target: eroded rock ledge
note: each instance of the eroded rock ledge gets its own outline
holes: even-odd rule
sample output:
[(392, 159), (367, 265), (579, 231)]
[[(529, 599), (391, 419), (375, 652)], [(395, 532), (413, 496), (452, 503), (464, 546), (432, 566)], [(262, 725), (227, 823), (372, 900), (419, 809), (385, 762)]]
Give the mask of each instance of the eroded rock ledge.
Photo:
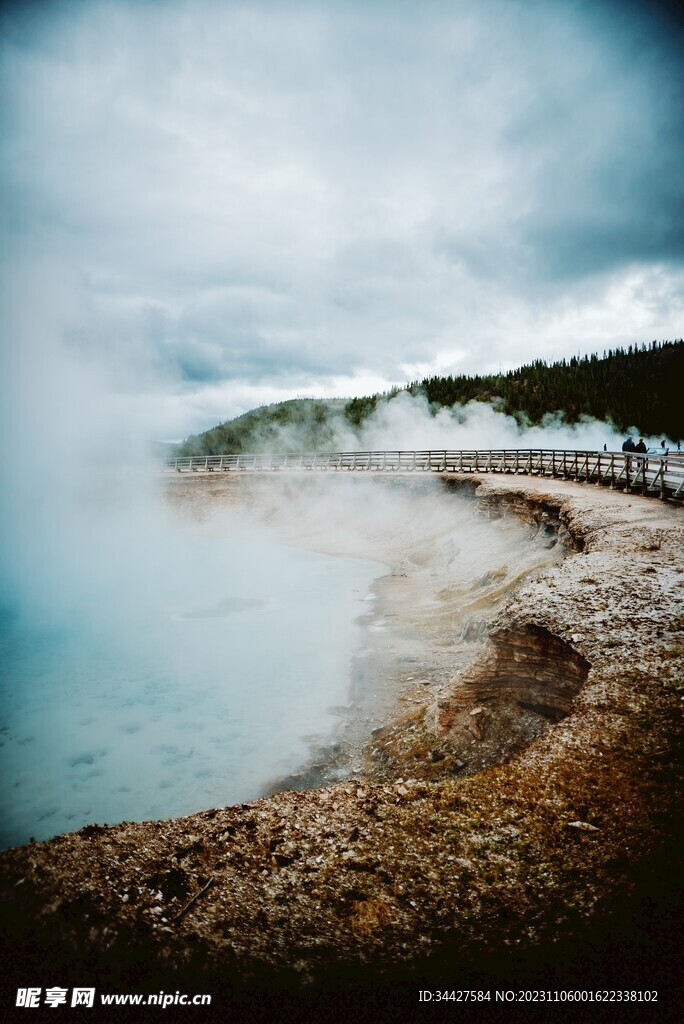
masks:
[[(590, 665), (571, 645), (552, 634), (548, 629), (532, 624), (528, 624), (516, 631), (502, 628), (491, 634), (492, 655), (460, 678), (461, 686), (467, 696), (483, 702), (503, 697), (514, 700), (521, 708), (533, 711), (552, 720), (559, 720), (569, 714), (574, 700), (586, 680)], [(446, 727), (442, 717), (440, 724)]]
[[(467, 483), (490, 513), (512, 512), (557, 524), (573, 541), (577, 552), (519, 589), (492, 635), (490, 652), (437, 701), (412, 713), (409, 724), (421, 726), (421, 761), (403, 723), (393, 723), (377, 773), (370, 758), (368, 779), (308, 792), (285, 792), (247, 804), (169, 821), (96, 827), (2, 854), (5, 960), (23, 985), (52, 968), (44, 983), (85, 984), (84, 977), (136, 990), (175, 978), (174, 986), (202, 991), (220, 978), (223, 995), (269, 979), (321, 986), (352, 971), (355, 979), (401, 968), (407, 978), (437, 963), (450, 972), (449, 987), (497, 954), (544, 963), (550, 950), (575, 948), (632, 920), (633, 908), (667, 884), (678, 820), (681, 673), (683, 513), (658, 502), (555, 481), (485, 478)], [(469, 774), (456, 765), (461, 737), (485, 749), (490, 736), (501, 745), (508, 719), (520, 721), (521, 709), (534, 723)], [(643, 945), (666, 972), (670, 949), (658, 926)]]

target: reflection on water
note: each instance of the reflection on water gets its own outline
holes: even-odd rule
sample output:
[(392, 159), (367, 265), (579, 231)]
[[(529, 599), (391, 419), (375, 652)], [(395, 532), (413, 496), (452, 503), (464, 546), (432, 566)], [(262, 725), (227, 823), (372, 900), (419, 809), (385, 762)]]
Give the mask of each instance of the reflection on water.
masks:
[(227, 598), (210, 607), (197, 609), (180, 613), (176, 618), (178, 620), (184, 620), (200, 618), (210, 618), (223, 617), (232, 613), (241, 611), (251, 608), (261, 607), (265, 604), (264, 600), (237, 598)]
[(188, 535), (169, 558), (139, 558), (140, 572), (130, 571), (123, 586), (106, 578), (99, 598), (74, 606), (51, 627), (41, 618), (5, 614), (0, 621), (2, 723), (0, 727), (0, 809), (2, 846), (14, 845), (80, 828), (87, 823), (169, 817), (255, 797), (268, 781), (295, 768), (307, 757), (311, 736), (325, 736), (335, 726), (328, 707), (347, 701), (350, 661), (360, 637), (357, 619), (377, 568), (371, 563), (292, 550), (252, 533), (236, 544), (225, 539)]

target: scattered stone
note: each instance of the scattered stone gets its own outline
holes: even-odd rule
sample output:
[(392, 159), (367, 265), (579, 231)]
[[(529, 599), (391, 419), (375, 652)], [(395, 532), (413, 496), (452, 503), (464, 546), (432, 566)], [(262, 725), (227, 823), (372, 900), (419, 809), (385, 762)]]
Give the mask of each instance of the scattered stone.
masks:
[(297, 859), (293, 856), (285, 854), (274, 854), (272, 859), (275, 864), (279, 867), (285, 867), (291, 865)]
[(479, 742), (483, 741), (486, 736), (487, 726), (490, 720), (490, 716), (485, 713), (483, 708), (478, 707), (471, 711), (466, 727), (475, 739)]

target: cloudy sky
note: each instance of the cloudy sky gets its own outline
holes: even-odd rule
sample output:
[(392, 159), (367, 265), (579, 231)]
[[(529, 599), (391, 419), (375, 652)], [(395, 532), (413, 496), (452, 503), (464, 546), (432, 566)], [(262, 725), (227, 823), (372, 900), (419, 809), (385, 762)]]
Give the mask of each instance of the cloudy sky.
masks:
[(116, 397), (118, 416), (154, 437), (181, 438), (264, 402), (290, 397), (364, 394), (431, 373), (485, 372), (630, 342), (679, 337), (684, 329), (684, 25), (666, 4), (514, 0), (254, 2), (107, 0), (37, 1), (2, 5), (0, 174), (4, 386), (19, 394), (35, 376), (59, 385), (60, 400), (75, 406), (99, 388)]

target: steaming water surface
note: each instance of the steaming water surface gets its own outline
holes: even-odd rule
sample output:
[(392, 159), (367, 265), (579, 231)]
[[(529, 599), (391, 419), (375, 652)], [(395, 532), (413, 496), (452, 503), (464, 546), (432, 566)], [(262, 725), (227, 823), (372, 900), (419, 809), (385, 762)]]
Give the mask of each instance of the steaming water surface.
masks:
[[(362, 638), (357, 620), (378, 566), (372, 562), (319, 555), (286, 547), (253, 531), (237, 538), (185, 534), (182, 543), (139, 549), (118, 573), (104, 573), (101, 592), (85, 589), (61, 616), (4, 613), (0, 622), (2, 724), (0, 811), (3, 847), (78, 829), (85, 824), (174, 816), (255, 797), (268, 782), (293, 770), (307, 758), (311, 743), (328, 736), (335, 723), (330, 707), (347, 703), (351, 659)], [(112, 560), (122, 555), (115, 545)]]

